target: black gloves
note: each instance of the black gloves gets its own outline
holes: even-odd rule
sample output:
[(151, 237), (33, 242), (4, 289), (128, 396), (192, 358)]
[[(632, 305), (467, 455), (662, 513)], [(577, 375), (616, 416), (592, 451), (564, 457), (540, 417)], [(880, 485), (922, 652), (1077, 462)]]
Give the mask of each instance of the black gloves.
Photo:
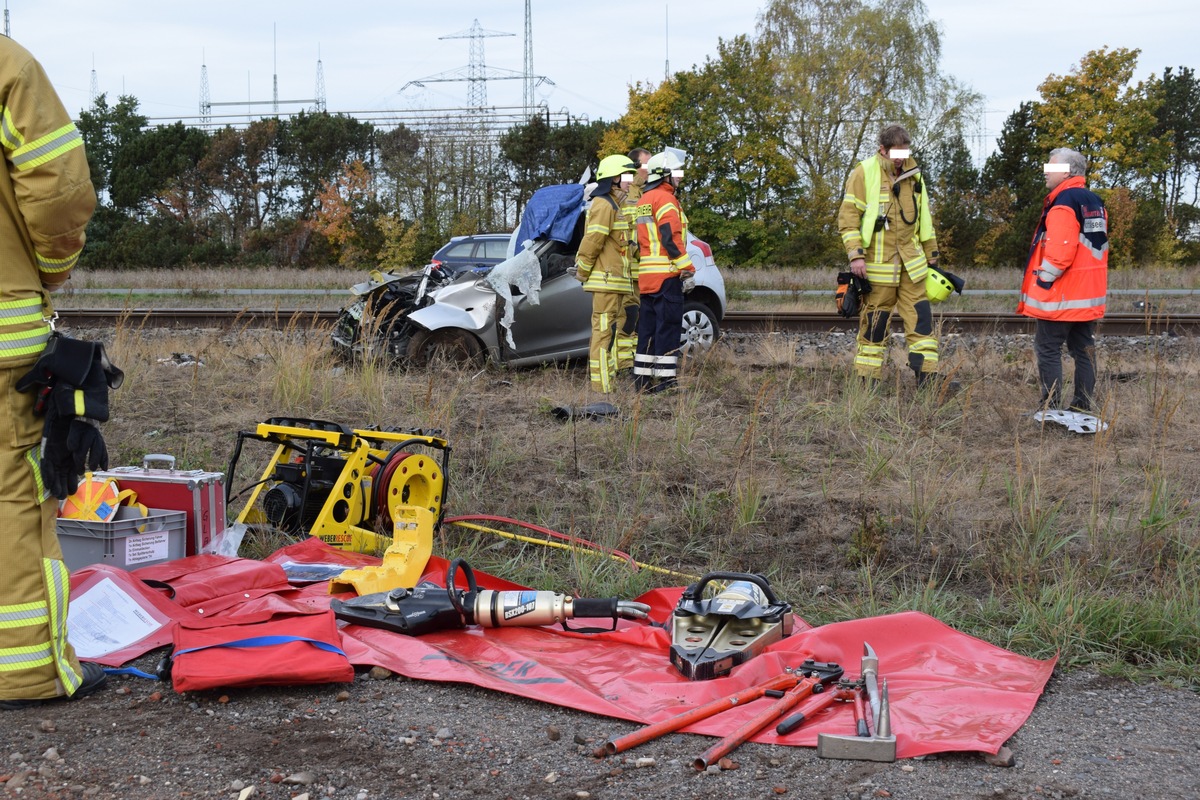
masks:
[(79, 476), (85, 471), (108, 468), (107, 448), (96, 424), (109, 419), (109, 389), (120, 387), (124, 373), (109, 361), (102, 344), (71, 339), (55, 333), (31, 371), (21, 378), (16, 388), (20, 391), (38, 390), (35, 412), (45, 416), (40, 454), (42, 478), (47, 492), (62, 501), (77, 490)]
[(98, 427), (88, 419), (62, 416), (54, 405), (48, 405), (46, 411), (40, 462), (42, 479), (47, 493), (61, 500), (75, 493), (78, 487), (79, 476), (85, 472), (109, 468), (107, 448)]

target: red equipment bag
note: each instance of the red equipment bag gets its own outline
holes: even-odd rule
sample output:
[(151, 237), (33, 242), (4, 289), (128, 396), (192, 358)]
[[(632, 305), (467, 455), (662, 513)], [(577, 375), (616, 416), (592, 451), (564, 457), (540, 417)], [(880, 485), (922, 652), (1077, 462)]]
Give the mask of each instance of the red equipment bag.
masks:
[(176, 603), (201, 616), (208, 617), (241, 605), (248, 600), (267, 594), (292, 590), (282, 566), (261, 561), (210, 554), (202, 554), (134, 570), (133, 575), (151, 587), (162, 590)]
[(176, 626), (170, 678), (175, 689), (179, 693), (215, 688), (269, 685), (296, 685), (354, 681), (354, 669), (341, 646), (341, 638), (334, 615), (328, 610), (319, 613), (286, 615), (259, 622), (219, 625), (185, 622)]

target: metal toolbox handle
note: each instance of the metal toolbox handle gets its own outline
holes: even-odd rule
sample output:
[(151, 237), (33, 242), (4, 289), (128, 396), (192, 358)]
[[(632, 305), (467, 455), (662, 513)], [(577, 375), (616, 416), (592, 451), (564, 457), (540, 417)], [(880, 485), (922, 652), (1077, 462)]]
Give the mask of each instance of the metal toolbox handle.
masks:
[(174, 455), (162, 454), (146, 454), (143, 458), (143, 468), (149, 469), (153, 463), (166, 462), (168, 469), (174, 470), (176, 461)]

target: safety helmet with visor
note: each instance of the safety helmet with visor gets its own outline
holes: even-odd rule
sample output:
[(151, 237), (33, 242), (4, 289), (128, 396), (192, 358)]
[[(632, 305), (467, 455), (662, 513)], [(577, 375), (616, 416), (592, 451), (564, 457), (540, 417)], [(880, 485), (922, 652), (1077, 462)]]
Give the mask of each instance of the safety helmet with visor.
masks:
[(599, 162), (596, 177), (600, 180), (626, 174), (635, 174), (639, 167), (624, 154), (614, 154), (606, 157)]
[(667, 147), (663, 151), (652, 156), (645, 165), (648, 174), (647, 183), (660, 181), (668, 176), (678, 179), (683, 178), (683, 166), (687, 155), (686, 151), (671, 147)]

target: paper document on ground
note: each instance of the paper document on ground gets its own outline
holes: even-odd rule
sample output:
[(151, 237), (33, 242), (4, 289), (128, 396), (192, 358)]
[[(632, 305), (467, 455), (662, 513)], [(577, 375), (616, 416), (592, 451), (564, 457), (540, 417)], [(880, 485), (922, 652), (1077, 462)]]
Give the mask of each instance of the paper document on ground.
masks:
[(1050, 410), (1034, 412), (1033, 419), (1040, 423), (1055, 423), (1063, 426), (1074, 433), (1091, 434), (1108, 429), (1108, 424), (1093, 415), (1076, 411), (1050, 409)]
[(138, 601), (115, 584), (111, 579), (105, 578), (77, 597), (71, 599), (68, 614), (68, 638), (80, 659), (98, 658), (126, 647), (152, 634), (162, 626)]

